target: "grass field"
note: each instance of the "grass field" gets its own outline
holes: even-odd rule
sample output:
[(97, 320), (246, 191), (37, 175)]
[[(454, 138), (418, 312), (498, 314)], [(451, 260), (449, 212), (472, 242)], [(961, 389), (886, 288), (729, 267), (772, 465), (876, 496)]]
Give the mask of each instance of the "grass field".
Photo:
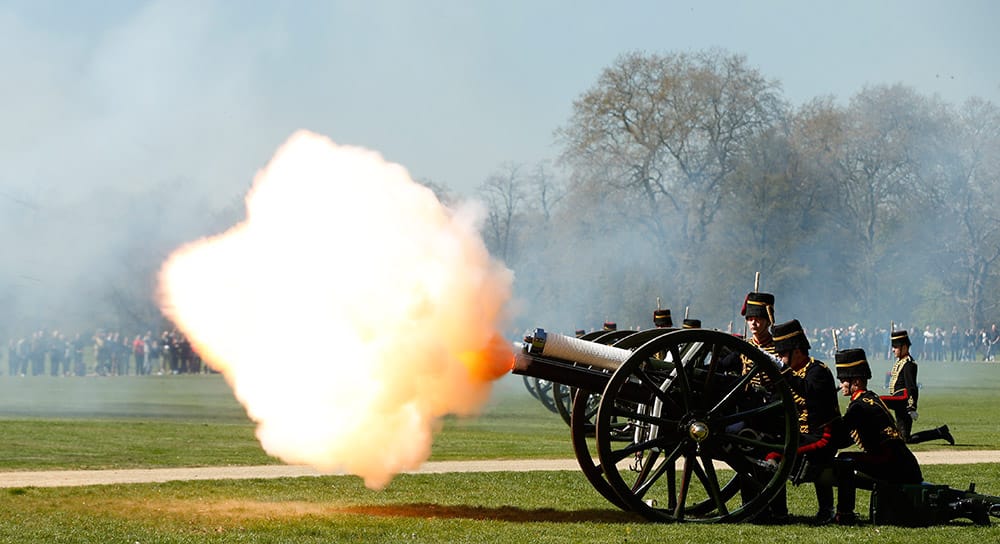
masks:
[[(792, 538), (799, 542), (1000, 542), (1000, 525), (974, 527), (962, 522), (922, 530), (888, 527), (812, 528), (803, 521), (816, 510), (810, 486), (789, 487), (789, 506), (801, 523), (776, 528), (750, 525), (654, 525), (618, 510), (598, 495), (578, 472), (400, 475), (382, 492), (368, 490), (353, 476), (50, 488), (0, 489), (0, 542), (220, 542), (731, 542), (760, 543)], [(0, 470), (246, 465), (278, 462), (262, 452), (253, 435), (253, 427), (219, 375), (103, 378), (0, 378)], [(448, 418), (434, 445), (432, 460), (572, 457), (567, 429), (560, 419), (529, 397), (517, 377), (503, 380), (480, 418)], [(1000, 364), (928, 365), (920, 365), (921, 391), (919, 430), (948, 422), (959, 443), (954, 448), (940, 442), (916, 445), (913, 450), (1000, 449), (996, 394), (1000, 381)], [(976, 481), (980, 492), (1000, 495), (1000, 466), (982, 465), (925, 466), (925, 479), (958, 487)], [(861, 492), (859, 508), (868, 498)]]

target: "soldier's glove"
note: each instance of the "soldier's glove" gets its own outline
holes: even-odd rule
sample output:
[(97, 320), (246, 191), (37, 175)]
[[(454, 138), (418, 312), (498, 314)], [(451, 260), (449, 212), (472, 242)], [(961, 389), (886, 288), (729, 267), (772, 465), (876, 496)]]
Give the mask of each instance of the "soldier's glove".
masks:
[(918, 412), (915, 410), (911, 410), (907, 413), (909, 413), (909, 415), (913, 421), (917, 421), (918, 419)]

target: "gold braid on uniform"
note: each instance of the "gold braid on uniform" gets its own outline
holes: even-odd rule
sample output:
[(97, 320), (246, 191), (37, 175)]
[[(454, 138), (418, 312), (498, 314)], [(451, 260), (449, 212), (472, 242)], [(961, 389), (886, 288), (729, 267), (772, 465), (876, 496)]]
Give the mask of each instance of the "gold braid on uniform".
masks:
[[(914, 361), (911, 355), (908, 355), (903, 358), (896, 361), (890, 371), (891, 375), (889, 385), (889, 390), (890, 394), (895, 395), (901, 391), (906, 389), (905, 383), (897, 387), (901, 373), (906, 363)], [(912, 409), (913, 403), (912, 397), (907, 396), (907, 407)]]
[[(757, 342), (755, 338), (751, 337), (747, 341), (752, 345), (776, 358), (777, 356), (775, 349), (773, 340), (768, 346), (760, 346)], [(751, 386), (762, 386), (768, 388), (770, 387), (770, 378), (759, 373), (751, 378), (750, 383)], [(742, 371), (742, 375), (748, 374), (751, 370), (754, 364), (752, 360), (745, 355), (741, 354)]]
[(897, 391), (896, 385), (903, 367), (907, 359), (906, 357), (902, 359), (898, 359), (893, 365), (891, 369), (891, 376), (889, 384), (889, 389), (890, 393), (896, 393)]
[[(895, 439), (903, 440), (902, 436), (898, 430), (894, 425), (890, 425), (882, 430), (882, 440)], [(860, 400), (873, 406), (877, 406), (881, 408), (892, 421), (893, 416), (890, 411), (881, 399), (875, 396), (874, 399), (866, 397)], [(860, 439), (860, 436), (857, 430), (851, 430), (850, 434), (855, 443), (864, 450), (868, 451)]]
[[(798, 394), (794, 388), (790, 388), (792, 392), (792, 396), (798, 412), (799, 433), (807, 435), (810, 431), (808, 423), (808, 412), (806, 404), (806, 399), (802, 396)], [(814, 358), (810, 357), (808, 362), (799, 369), (789, 372), (794, 376), (801, 379), (805, 379), (806, 372), (814, 362)]]

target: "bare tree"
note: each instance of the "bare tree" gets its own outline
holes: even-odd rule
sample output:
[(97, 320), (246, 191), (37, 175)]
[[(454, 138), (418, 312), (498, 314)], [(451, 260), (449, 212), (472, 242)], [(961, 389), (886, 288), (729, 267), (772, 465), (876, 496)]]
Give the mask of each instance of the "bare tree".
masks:
[(945, 132), (941, 144), (944, 152), (938, 155), (940, 160), (929, 166), (930, 181), (927, 185), (935, 190), (934, 201), (936, 208), (945, 212), (936, 218), (942, 233), (951, 243), (944, 245), (943, 258), (937, 260), (939, 277), (945, 278), (946, 290), (966, 309), (966, 320), (969, 327), (977, 330), (996, 310), (997, 301), (990, 288), (998, 285), (997, 265), (1000, 260), (1000, 209), (996, 204), (1000, 199), (1000, 109), (995, 104), (979, 99), (971, 99), (955, 115), (951, 131)]
[(635, 53), (625, 54), (601, 75), (596, 85), (575, 102), (571, 121), (557, 133), (566, 146), (562, 158), (572, 169), (574, 184), (591, 186), (588, 191), (601, 193), (608, 202), (619, 202), (621, 214), (640, 226), (651, 245), (650, 250), (661, 255), (661, 268), (677, 285), (678, 291), (690, 293), (698, 274), (697, 265), (727, 187), (751, 140), (768, 129), (784, 108), (776, 83), (765, 79), (757, 70), (749, 67), (743, 57), (714, 50), (692, 54), (682, 53), (664, 55)]
[(492, 254), (503, 260), (510, 266), (515, 256), (516, 225), (515, 220), (524, 208), (527, 190), (528, 179), (522, 172), (522, 165), (506, 162), (498, 171), (488, 177), (478, 191), (484, 200), (487, 207), (485, 230), (485, 241)]
[(861, 314), (870, 317), (883, 316), (886, 309), (880, 303), (879, 270), (896, 256), (900, 248), (891, 239), (920, 194), (913, 151), (925, 147), (924, 139), (933, 120), (932, 109), (928, 101), (907, 87), (896, 85), (867, 88), (853, 97), (848, 108), (841, 110), (839, 140), (830, 142), (832, 151), (829, 157), (829, 175), (839, 187), (836, 204), (828, 208), (832, 218), (842, 227), (848, 242), (855, 248), (854, 257), (849, 263)]

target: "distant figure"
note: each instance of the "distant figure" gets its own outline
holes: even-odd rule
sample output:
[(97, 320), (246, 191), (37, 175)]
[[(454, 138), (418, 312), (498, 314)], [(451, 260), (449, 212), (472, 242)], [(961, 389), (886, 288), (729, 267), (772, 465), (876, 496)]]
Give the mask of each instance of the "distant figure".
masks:
[(955, 442), (947, 425), (911, 435), (912, 425), (918, 419), (917, 405), (919, 390), (917, 383), (917, 365), (910, 353), (910, 340), (906, 330), (892, 332), (891, 338), (893, 353), (897, 359), (890, 372), (891, 376), (889, 387), (890, 395), (880, 398), (895, 413), (895, 420), (904, 441), (908, 443), (917, 443), (937, 439), (944, 439), (954, 446)]

